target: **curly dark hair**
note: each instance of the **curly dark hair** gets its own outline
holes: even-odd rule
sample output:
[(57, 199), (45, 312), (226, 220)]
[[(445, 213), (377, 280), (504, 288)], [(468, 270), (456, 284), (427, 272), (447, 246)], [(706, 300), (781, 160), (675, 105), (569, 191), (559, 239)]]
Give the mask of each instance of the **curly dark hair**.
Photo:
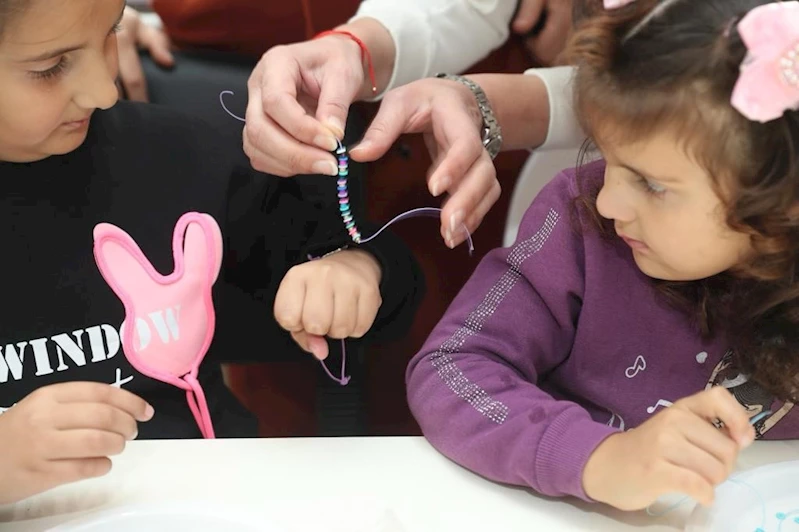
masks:
[[(796, 275), (799, 249), (799, 111), (788, 111), (780, 118), (764, 124), (748, 120), (729, 104), (747, 50), (737, 31), (737, 22), (753, 8), (770, 2), (762, 0), (640, 0), (618, 10), (603, 10), (600, 0), (589, 0), (566, 52), (567, 60), (578, 67), (575, 82), (575, 108), (588, 137), (606, 142), (628, 142), (665, 130), (683, 140), (685, 148), (710, 174), (725, 205), (729, 227), (750, 236), (755, 252), (749, 261), (712, 278), (691, 282), (655, 281), (664, 295), (694, 315), (698, 328), (704, 336), (725, 335), (731, 340), (739, 367), (780, 399), (799, 400), (799, 280)], [(581, 205), (607, 234), (608, 227), (596, 211), (596, 191), (583, 186)], [(661, 12), (640, 24), (663, 1)]]

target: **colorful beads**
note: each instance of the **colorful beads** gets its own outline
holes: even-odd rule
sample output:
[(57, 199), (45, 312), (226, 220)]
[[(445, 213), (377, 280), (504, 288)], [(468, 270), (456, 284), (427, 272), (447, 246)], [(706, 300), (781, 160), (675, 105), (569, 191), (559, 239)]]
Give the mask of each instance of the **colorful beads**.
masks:
[(337, 187), (339, 203), (339, 208), (342, 220), (349, 235), (356, 244), (360, 243), (362, 238), (354, 221), (349, 202), (347, 182), (349, 157), (346, 148), (339, 140), (338, 147), (335, 152), (338, 158), (338, 174)]

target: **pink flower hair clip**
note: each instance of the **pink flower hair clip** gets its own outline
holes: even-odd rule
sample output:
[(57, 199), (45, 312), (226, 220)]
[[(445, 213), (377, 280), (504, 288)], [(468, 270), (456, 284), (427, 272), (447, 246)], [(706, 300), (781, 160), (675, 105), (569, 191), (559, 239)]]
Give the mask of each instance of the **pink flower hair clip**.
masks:
[(732, 94), (731, 101), (732, 106), (748, 119), (763, 123), (779, 118), (787, 111), (799, 108), (799, 1), (793, 0), (762, 5), (750, 11), (738, 24), (738, 31), (749, 53), (741, 66), (741, 71)]

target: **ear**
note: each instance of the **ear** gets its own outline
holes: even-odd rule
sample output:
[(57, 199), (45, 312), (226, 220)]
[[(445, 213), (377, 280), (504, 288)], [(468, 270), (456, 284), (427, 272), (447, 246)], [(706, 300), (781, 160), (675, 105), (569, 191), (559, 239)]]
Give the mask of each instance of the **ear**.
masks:
[(223, 251), (223, 241), (221, 231), (216, 221), (208, 214), (188, 213), (179, 220), (176, 228), (174, 246), (176, 265), (182, 258), (185, 274), (204, 277), (210, 280), (210, 285), (214, 284), (217, 279), (221, 268)]
[(96, 226), (94, 230), (94, 251), (95, 259), (101, 274), (112, 289), (123, 302), (131, 300), (131, 295), (150, 290), (154, 283), (153, 279), (160, 276), (131, 237), (121, 229), (110, 224), (103, 223)]

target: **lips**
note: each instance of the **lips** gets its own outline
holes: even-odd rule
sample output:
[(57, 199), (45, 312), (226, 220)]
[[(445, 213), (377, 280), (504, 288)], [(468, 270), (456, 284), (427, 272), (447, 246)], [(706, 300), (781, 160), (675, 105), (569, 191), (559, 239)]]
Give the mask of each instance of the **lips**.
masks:
[(617, 233), (620, 238), (629, 246), (634, 250), (640, 251), (644, 251), (648, 249), (648, 246), (644, 242), (629, 237), (621, 233)]
[(91, 117), (91, 115), (88, 116), (80, 119), (68, 121), (64, 122), (63, 125), (67, 127), (80, 127), (86, 125), (89, 121)]

